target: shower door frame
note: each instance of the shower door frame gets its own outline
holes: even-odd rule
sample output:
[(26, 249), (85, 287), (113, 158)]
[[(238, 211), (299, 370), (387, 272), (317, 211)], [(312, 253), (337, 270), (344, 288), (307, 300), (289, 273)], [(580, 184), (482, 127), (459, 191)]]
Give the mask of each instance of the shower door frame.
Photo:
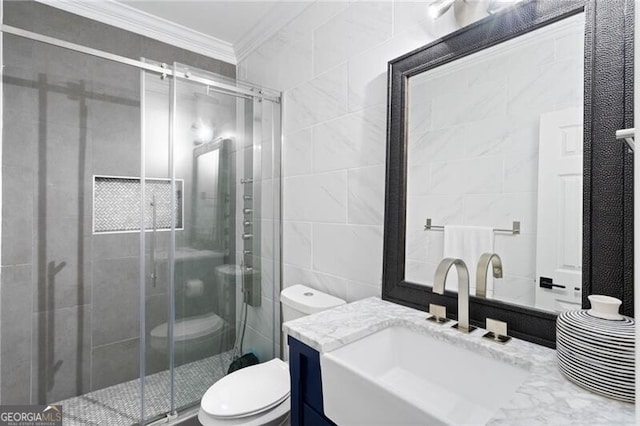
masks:
[[(273, 143), (272, 158), (273, 175), (271, 179), (274, 186), (273, 197), (273, 241), (278, 244), (278, 250), (274, 251), (273, 260), (274, 270), (273, 279), (274, 283), (273, 298), (274, 304), (277, 299), (274, 293), (281, 287), (282, 249), (282, 218), (280, 214), (282, 210), (281, 161), (283, 136), (282, 131), (282, 99), (281, 92), (267, 89), (236, 80), (235, 85), (193, 75), (176, 69), (176, 62), (171, 69), (164, 63), (160, 66), (129, 58), (4, 24), (0, 24), (0, 36), (4, 33), (89, 55), (136, 68), (141, 71), (141, 93), (144, 94), (146, 72), (156, 73), (160, 78), (173, 77), (170, 94), (171, 102), (169, 137), (170, 153), (170, 179), (173, 193), (175, 193), (175, 173), (173, 161), (173, 134), (175, 119), (176, 84), (179, 79), (200, 83), (213, 91), (228, 95), (252, 99), (256, 102), (269, 101), (280, 106), (279, 122), (273, 128), (272, 139)], [(145, 396), (144, 387), (146, 367), (146, 307), (145, 303), (146, 289), (146, 264), (145, 253), (146, 245), (145, 238), (146, 230), (144, 202), (145, 198), (145, 116), (145, 98), (141, 96), (140, 103), (141, 167), (140, 172), (141, 180), (140, 253), (140, 276), (139, 280), (140, 300), (140, 424), (146, 424), (145, 411)], [(175, 197), (171, 197), (172, 210), (171, 243), (169, 264), (172, 273), (175, 262)], [(174, 366), (173, 358), (174, 350), (170, 350), (171, 399), (168, 417), (174, 415), (175, 405)], [(173, 300), (173, 273), (169, 274), (170, 286), (169, 290), (171, 309), (173, 313), (169, 319), (169, 338), (173, 349), (173, 330), (175, 311)], [(277, 347), (279, 333), (276, 326), (276, 319), (281, 316), (273, 308), (273, 330), (274, 356), (278, 356)], [(155, 421), (161, 417), (148, 420)]]
[[(282, 231), (280, 211), (282, 211), (281, 182), (282, 124), (282, 106), (280, 93), (243, 83), (251, 88), (234, 87), (230, 85), (194, 75), (189, 71), (180, 71), (179, 68), (187, 65), (174, 62), (170, 68), (164, 65), (159, 69), (168, 71), (160, 75), (161, 78), (171, 78), (169, 94), (168, 168), (171, 185), (171, 192), (175, 193), (176, 174), (175, 169), (176, 115), (178, 111), (178, 82), (196, 83), (223, 95), (251, 100), (253, 104), (251, 118), (263, 125), (263, 113), (257, 106), (262, 102), (267, 101), (279, 106), (279, 120), (275, 123), (273, 111), (271, 117), (273, 124), (270, 139), (273, 143), (271, 162), (273, 172), (271, 177), (274, 187), (271, 217), (273, 217), (273, 241), (278, 244), (278, 252), (274, 251), (273, 263), (274, 267), (273, 276), (274, 286), (272, 300), (277, 301), (276, 294), (281, 287)], [(176, 229), (175, 224), (176, 198), (171, 196), (171, 223), (168, 259), (169, 263), (168, 280), (168, 331), (169, 351), (169, 412), (145, 419), (145, 397), (144, 386), (146, 375), (146, 256), (140, 255), (140, 332), (141, 336), (140, 365), (141, 397), (141, 423), (155, 422), (165, 417), (174, 418), (183, 407), (176, 407), (174, 324), (176, 320), (175, 303), (175, 273)], [(144, 114), (145, 72), (150, 70), (145, 67), (141, 72), (141, 167), (141, 224), (144, 225), (145, 217), (146, 147), (144, 137), (145, 119)], [(251, 139), (251, 173), (255, 183), (262, 183), (262, 164), (260, 156), (263, 138), (258, 135), (256, 126), (252, 124)], [(272, 322), (273, 357), (280, 356), (280, 345), (278, 341), (280, 313), (274, 307)], [(145, 229), (141, 227), (140, 238), (140, 253), (144, 254), (146, 249)], [(253, 196), (260, 195), (263, 189), (253, 186)], [(243, 253), (240, 265), (245, 268), (245, 254)], [(261, 225), (254, 222), (255, 229), (261, 230)], [(243, 122), (247, 119), (243, 117), (239, 120)], [(247, 158), (241, 160), (247, 164)], [(259, 176), (256, 180), (256, 169)], [(198, 71), (196, 67), (189, 68)]]

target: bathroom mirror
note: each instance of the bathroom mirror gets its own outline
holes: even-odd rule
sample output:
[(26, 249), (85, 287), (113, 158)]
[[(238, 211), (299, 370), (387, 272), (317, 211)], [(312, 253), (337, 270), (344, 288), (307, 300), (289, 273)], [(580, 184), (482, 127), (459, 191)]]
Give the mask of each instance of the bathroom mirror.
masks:
[[(607, 294), (622, 299), (624, 314), (631, 314), (632, 300), (630, 265), (632, 260), (630, 222), (625, 216), (632, 203), (631, 158), (620, 141), (615, 140), (615, 130), (631, 126), (632, 98), (630, 75), (631, 22), (623, 1), (603, 7), (591, 2), (531, 1), (518, 4), (399, 58), (389, 62), (389, 112), (383, 298), (427, 310), (429, 302), (444, 305), (456, 316), (456, 272), (450, 272), (443, 297), (431, 292), (436, 266), (443, 257), (464, 257), (471, 276), (471, 321), (482, 327), (487, 317), (508, 321), (512, 335), (550, 346), (555, 344), (555, 314), (562, 310), (580, 308), (589, 293)], [(497, 252), (502, 258), (503, 278), (493, 279), (489, 269), (486, 297), (475, 297), (477, 260), (481, 252)], [(597, 34), (617, 32), (619, 39), (600, 40)]]
[[(407, 175), (405, 277), (408, 282), (432, 285), (437, 265), (444, 257), (462, 258), (469, 269), (471, 294), (478, 294), (476, 284), (477, 263), (482, 253), (496, 253), (501, 259), (503, 276), (495, 279), (490, 273), (486, 279), (486, 297), (545, 310), (580, 309), (582, 284), (583, 91), (584, 34), (584, 13), (579, 13), (467, 56), (407, 78)], [(457, 289), (457, 276), (453, 270), (444, 287), (451, 290)]]
[(228, 155), (230, 140), (219, 138), (196, 146), (193, 152), (194, 159), (192, 195), (192, 207), (191, 211), (192, 219), (193, 244), (198, 248), (221, 249), (225, 246), (224, 226), (229, 226), (225, 215), (223, 198), (230, 198), (228, 171), (220, 169), (228, 167), (222, 160)]

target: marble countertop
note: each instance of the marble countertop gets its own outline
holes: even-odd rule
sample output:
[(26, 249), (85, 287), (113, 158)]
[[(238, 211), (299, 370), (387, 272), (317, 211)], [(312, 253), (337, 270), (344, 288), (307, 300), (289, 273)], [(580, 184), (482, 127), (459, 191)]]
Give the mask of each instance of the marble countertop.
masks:
[(322, 353), (331, 351), (389, 326), (401, 325), (416, 331), (427, 333), (443, 341), (466, 348), (504, 362), (522, 367), (530, 371), (528, 378), (487, 424), (492, 425), (635, 425), (635, 405), (614, 400), (589, 392), (566, 379), (558, 369), (555, 350), (517, 339), (513, 339), (505, 345), (494, 343), (482, 338), (486, 330), (478, 329), (466, 335), (450, 327), (454, 322), (440, 325), (425, 320), (427, 313), (389, 302), (373, 297), (284, 323), (283, 330), (291, 336)]

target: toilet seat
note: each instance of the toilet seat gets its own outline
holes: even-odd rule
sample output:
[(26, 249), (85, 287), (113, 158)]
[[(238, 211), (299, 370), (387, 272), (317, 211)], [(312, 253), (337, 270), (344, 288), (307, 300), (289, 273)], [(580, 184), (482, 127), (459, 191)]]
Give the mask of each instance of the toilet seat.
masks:
[(202, 398), (201, 403), (201, 410), (209, 416), (220, 420), (231, 419), (240, 419), (266, 412), (282, 404), (290, 395), (290, 388), (289, 369), (287, 364), (281, 360), (276, 358), (267, 362), (244, 368), (226, 376), (210, 387)]
[(201, 407), (197, 417), (199, 422), (204, 426), (290, 426), (289, 417), (291, 405), (290, 396), (280, 404), (267, 411), (252, 416), (233, 419), (218, 418), (208, 415)]

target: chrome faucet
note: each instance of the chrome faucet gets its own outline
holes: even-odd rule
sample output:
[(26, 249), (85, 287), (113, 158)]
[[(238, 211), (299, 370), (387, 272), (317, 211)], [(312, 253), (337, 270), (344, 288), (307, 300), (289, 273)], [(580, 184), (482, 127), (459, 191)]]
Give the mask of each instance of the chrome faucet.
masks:
[(439, 264), (436, 270), (433, 288), (433, 293), (443, 294), (447, 275), (452, 266), (455, 266), (458, 276), (458, 322), (457, 326), (458, 330), (468, 333), (475, 328), (469, 326), (469, 276), (466, 264), (460, 259), (448, 258), (444, 258)]
[(502, 278), (503, 274), (503, 268), (501, 259), (499, 255), (495, 253), (483, 253), (480, 257), (477, 265), (476, 278), (476, 296), (479, 297), (486, 298), (487, 276), (487, 271), (490, 263), (492, 263), (492, 269), (493, 277), (498, 278)]

